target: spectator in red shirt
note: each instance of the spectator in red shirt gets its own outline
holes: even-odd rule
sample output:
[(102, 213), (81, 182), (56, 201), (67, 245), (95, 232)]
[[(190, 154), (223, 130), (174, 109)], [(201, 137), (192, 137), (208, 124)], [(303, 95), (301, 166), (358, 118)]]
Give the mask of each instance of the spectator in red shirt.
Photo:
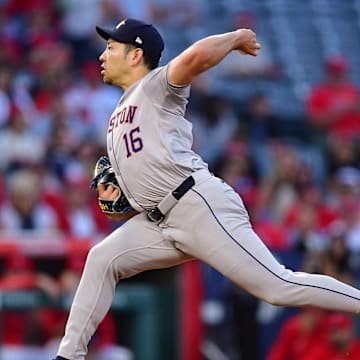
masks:
[(304, 360), (304, 357), (308, 352), (310, 348), (314, 348), (321, 338), (325, 337), (326, 331), (326, 317), (324, 312), (319, 309), (309, 308), (305, 308), (298, 314), (286, 320), (278, 336), (267, 354), (266, 360)]
[(326, 60), (325, 65), (326, 78), (324, 82), (315, 86), (310, 92), (307, 104), (307, 112), (310, 122), (317, 128), (324, 131), (330, 135), (350, 137), (360, 135), (360, 104), (359, 91), (357, 87), (348, 77), (349, 64), (346, 58), (339, 56), (334, 56)]
[(324, 340), (318, 341), (315, 345), (302, 360), (356, 360), (360, 359), (360, 340), (355, 337), (353, 320), (349, 315), (341, 313), (334, 313), (328, 317), (328, 324), (329, 328), (327, 336)]
[(335, 209), (331, 205), (327, 203), (322, 195), (322, 191), (321, 186), (313, 182), (305, 185), (299, 188), (299, 201), (294, 202), (289, 208), (284, 217), (284, 223), (287, 227), (292, 228), (296, 228), (299, 222), (302, 213), (305, 208), (310, 208), (314, 210), (315, 221), (315, 229), (319, 231), (325, 230), (331, 223), (337, 219), (338, 215)]

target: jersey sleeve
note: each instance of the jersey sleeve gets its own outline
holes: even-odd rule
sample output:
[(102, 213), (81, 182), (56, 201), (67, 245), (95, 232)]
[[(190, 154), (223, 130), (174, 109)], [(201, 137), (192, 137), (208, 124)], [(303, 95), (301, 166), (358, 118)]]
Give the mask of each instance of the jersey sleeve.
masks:
[(144, 79), (142, 84), (143, 90), (147, 96), (155, 106), (159, 106), (166, 111), (177, 115), (184, 116), (189, 95), (190, 95), (190, 85), (178, 86), (169, 83), (168, 78), (168, 65), (155, 69)]

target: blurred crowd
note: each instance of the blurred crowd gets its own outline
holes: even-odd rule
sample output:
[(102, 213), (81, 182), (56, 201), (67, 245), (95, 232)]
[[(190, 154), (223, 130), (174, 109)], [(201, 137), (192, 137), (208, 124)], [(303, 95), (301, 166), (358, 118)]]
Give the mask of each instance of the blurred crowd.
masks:
[[(24, 234), (32, 234), (49, 240), (57, 236), (78, 241), (106, 234), (119, 224), (110, 223), (98, 210), (96, 195), (89, 185), (97, 157), (106, 153), (105, 135), (108, 119), (122, 92), (102, 83), (97, 59), (104, 45), (94, 31), (95, 25), (116, 25), (121, 18), (136, 17), (155, 23), (170, 44), (164, 55), (164, 62), (184, 47), (207, 33), (200, 20), (207, 2), (156, 0), (150, 1), (84, 0), (2, 0), (0, 6), (0, 239), (13, 238), (20, 242)], [(360, 283), (360, 154), (359, 150), (360, 120), (359, 90), (348, 75), (352, 64), (340, 54), (324, 60), (324, 80), (310, 90), (304, 102), (303, 133), (288, 132), (285, 127), (292, 122), (275, 112), (267, 95), (260, 91), (249, 91), (248, 97), (235, 101), (214, 90), (213, 84), (217, 81), (266, 78), (269, 82), (283, 77), (281, 66), (272, 59), (270, 47), (264, 44), (261, 54), (255, 61), (234, 53), (217, 69), (201, 76), (194, 82), (187, 117), (194, 125), (194, 149), (202, 155), (212, 171), (234, 187), (242, 197), (249, 212), (253, 227), (273, 253), (286, 254), (290, 268), (328, 274), (355, 286)], [(201, 312), (207, 339), (228, 359), (260, 360), (257, 343), (260, 303), (203, 265), (205, 297)], [(342, 354), (356, 354), (349, 359), (359, 358), (359, 343), (350, 343), (355, 335), (353, 318), (338, 314), (326, 314), (306, 309), (284, 324), (268, 355), (267, 360), (343, 359)], [(51, 297), (73, 292), (84, 260), (67, 258), (56, 277), (36, 270), (29, 257), (3, 258), (0, 285), (2, 289), (39, 289)], [(0, 340), (10, 346), (22, 344), (43, 344), (58, 338), (63, 330), (66, 311), (43, 311), (28, 313), (4, 313), (1, 320), (6, 329)], [(228, 21), (228, 31), (237, 26), (256, 27), (256, 19), (252, 13), (238, 13)], [(99, 339), (107, 344), (117, 343), (114, 326), (110, 316)], [(292, 333), (300, 323), (306, 328), (302, 345), (292, 343), (301, 337)], [(39, 325), (42, 334), (17, 328), (27, 322)], [(321, 342), (321, 351), (308, 343), (313, 330)], [(183, 42), (176, 41), (175, 32)]]

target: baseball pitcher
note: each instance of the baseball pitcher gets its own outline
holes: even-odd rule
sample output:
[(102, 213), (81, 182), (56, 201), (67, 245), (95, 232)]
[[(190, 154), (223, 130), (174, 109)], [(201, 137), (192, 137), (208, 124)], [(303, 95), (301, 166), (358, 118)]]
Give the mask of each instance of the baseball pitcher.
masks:
[(87, 344), (112, 304), (116, 283), (143, 271), (170, 267), (195, 258), (208, 264), (251, 294), (269, 303), (284, 306), (314, 306), (357, 314), (360, 310), (360, 291), (330, 277), (292, 271), (279, 264), (253, 230), (247, 212), (239, 195), (221, 179), (212, 175), (199, 155), (192, 151), (192, 126), (184, 116), (192, 80), (198, 75), (217, 64), (233, 50), (255, 57), (260, 48), (253, 30), (243, 29), (204, 38), (196, 42), (163, 67), (157, 67), (165, 44), (154, 26), (133, 19), (122, 20), (114, 29), (96, 28), (98, 34), (106, 40), (106, 48), (99, 58), (103, 82), (122, 88), (124, 92), (108, 122), (107, 137), (107, 157), (101, 158), (96, 165), (93, 186), (98, 190), (99, 206), (110, 219), (127, 221), (91, 249), (70, 312), (64, 336), (60, 344), (56, 360), (84, 360), (87, 353)]

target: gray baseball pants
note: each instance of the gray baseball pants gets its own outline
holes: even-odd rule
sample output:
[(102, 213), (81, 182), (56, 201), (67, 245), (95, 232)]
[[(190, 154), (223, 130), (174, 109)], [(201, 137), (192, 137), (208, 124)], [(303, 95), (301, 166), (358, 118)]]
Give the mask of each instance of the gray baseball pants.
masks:
[(284, 306), (303, 306), (310, 305), (328, 309), (358, 314), (360, 310), (360, 291), (352, 287), (327, 276), (296, 272), (287, 269), (278, 262), (254, 232), (250, 224), (247, 212), (241, 199), (235, 191), (220, 179), (213, 176), (207, 171), (202, 170), (194, 174), (196, 184), (179, 201), (160, 225), (149, 221), (145, 213), (138, 214), (113, 232), (90, 250), (82, 276), (71, 309), (64, 335), (57, 354), (71, 360), (83, 360), (87, 352), (88, 342), (112, 304), (117, 281), (147, 270), (165, 268), (196, 258), (208, 264), (251, 294), (269, 303)]

